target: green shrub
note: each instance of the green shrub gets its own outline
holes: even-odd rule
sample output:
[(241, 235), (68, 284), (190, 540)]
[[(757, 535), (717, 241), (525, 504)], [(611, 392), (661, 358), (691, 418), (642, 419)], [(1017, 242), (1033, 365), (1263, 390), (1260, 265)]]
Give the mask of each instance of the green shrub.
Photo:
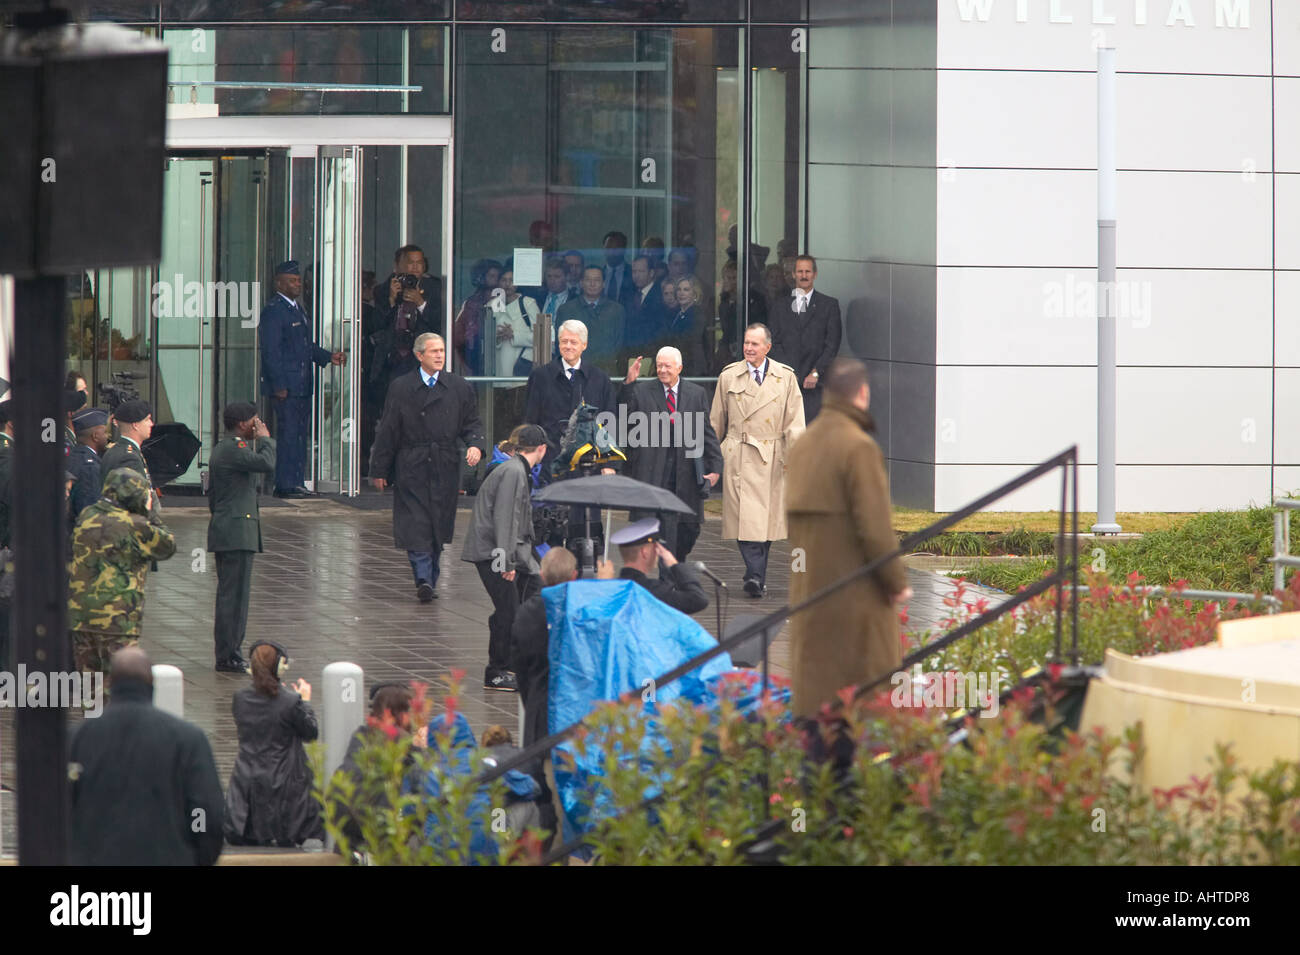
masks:
[[(1253, 508), (1240, 511), (1223, 511), (1197, 515), (1171, 529), (1151, 531), (1134, 540), (1081, 539), (1080, 544), (1080, 564), (1107, 573), (1115, 579), (1139, 573), (1149, 585), (1167, 586), (1181, 579), (1188, 588), (1265, 594), (1272, 590), (1273, 508)], [(998, 563), (981, 564), (962, 572), (964, 578), (1011, 593), (1051, 572), (1055, 566), (1055, 556), (1016, 564)], [(1300, 514), (1289, 512), (1292, 536), (1300, 539)]]
[[(1267, 770), (1246, 775), (1223, 746), (1205, 776), (1168, 791), (1142, 792), (1128, 782), (1143, 756), (1141, 732), (1133, 728), (1123, 740), (1092, 733), (1070, 733), (1050, 746), (1047, 730), (1030, 719), (1027, 695), (1008, 707), (998, 719), (967, 719), (965, 743), (951, 745), (944, 715), (938, 711), (893, 707), (884, 693), (874, 701), (860, 701), (844, 710), (845, 728), (825, 719), (813, 730), (827, 747), (841, 731), (856, 744), (850, 762), (838, 773), (829, 762), (810, 759), (802, 731), (764, 715), (744, 720), (732, 712), (715, 721), (692, 709), (664, 708), (660, 723), (668, 745), (649, 763), (610, 762), (606, 789), (619, 811), (604, 819), (589, 839), (596, 864), (735, 864), (762, 835), (777, 846), (786, 864), (835, 865), (957, 864), (1015, 865), (1294, 864), (1300, 860), (1300, 833), (1290, 822), (1300, 810), (1300, 764), (1279, 762)], [(586, 746), (600, 741), (602, 752), (644, 752), (646, 722), (625, 708), (606, 708), (594, 715)], [(647, 809), (641, 802), (651, 779), (661, 796)], [(772, 782), (768, 803), (762, 806), (763, 775)], [(1244, 797), (1230, 796), (1239, 780), (1246, 784)], [(1125, 765), (1126, 775), (1108, 772), (1116, 761)]]

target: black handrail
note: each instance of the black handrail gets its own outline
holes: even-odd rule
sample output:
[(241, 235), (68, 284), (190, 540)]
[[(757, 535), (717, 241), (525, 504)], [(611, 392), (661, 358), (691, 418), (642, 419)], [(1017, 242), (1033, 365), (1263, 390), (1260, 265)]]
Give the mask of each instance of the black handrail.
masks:
[[(792, 607), (785, 605), (667, 672), (652, 682), (656, 689), (662, 688), (713, 659), (831, 595), (1000, 499), (1058, 468), (1062, 469), (1062, 499), (1064, 503), (1067, 485), (1074, 484), (1074, 503), (1077, 508), (1077, 446), (1072, 446), (1014, 478), (933, 524), (904, 538), (895, 550), (876, 558)], [(939, 649), (996, 619), (1015, 607), (1053, 586), (1058, 588), (1058, 610), (1056, 622), (1056, 657), (1061, 658), (1061, 601), (1065, 575), (1060, 558), (1064, 549), (1064, 539), (1058, 539), (1058, 561), (1056, 571), (941, 639), (916, 651), (904, 662), (905, 666), (931, 655)], [(485, 784), (525, 764), (570, 738), (584, 722), (585, 718), (535, 742), (484, 772), (479, 778), (479, 784)], [(1077, 509), (1074, 517), (1073, 572), (1076, 589), (1071, 591), (1073, 632), (1071, 653), (1074, 664), (1078, 663), (1077, 601)], [(764, 657), (764, 690), (766, 686), (767, 640), (762, 640)], [(889, 677), (885, 675), (858, 689), (860, 693)], [(1062, 512), (1061, 527), (1063, 538), (1064, 516)]]

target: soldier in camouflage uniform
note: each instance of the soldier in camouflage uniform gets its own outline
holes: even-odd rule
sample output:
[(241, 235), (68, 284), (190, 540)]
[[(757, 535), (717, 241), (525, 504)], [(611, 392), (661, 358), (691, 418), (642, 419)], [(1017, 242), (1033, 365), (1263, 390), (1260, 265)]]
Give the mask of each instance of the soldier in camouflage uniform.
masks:
[(170, 558), (175, 551), (174, 536), (151, 511), (151, 490), (146, 479), (137, 471), (124, 468), (111, 471), (105, 483), (102, 497), (79, 515), (73, 537), (73, 556), (69, 568), (69, 622), (77, 669), (108, 671), (111, 655), (122, 647), (135, 645), (140, 635), (146, 573), (151, 560)]

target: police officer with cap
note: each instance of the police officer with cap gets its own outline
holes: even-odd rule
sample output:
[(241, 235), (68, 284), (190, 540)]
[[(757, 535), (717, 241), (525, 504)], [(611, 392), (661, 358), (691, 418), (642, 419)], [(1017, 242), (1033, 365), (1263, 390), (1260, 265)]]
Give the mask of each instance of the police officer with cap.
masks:
[(81, 511), (99, 499), (103, 485), (101, 477), (101, 456), (108, 448), (108, 411), (96, 408), (84, 408), (72, 416), (72, 426), (78, 442), (69, 454), (68, 469), (77, 476), (70, 497), (69, 532)]
[[(633, 523), (610, 536), (610, 541), (619, 547), (623, 565), (619, 578), (635, 581), (664, 603), (684, 613), (691, 614), (699, 612), (708, 606), (708, 597), (691, 569), (676, 559), (672, 553), (661, 541), (660, 522), (652, 517)], [(658, 579), (652, 579), (648, 576), (658, 565), (659, 571)]]
[(310, 320), (299, 300), (302, 294), (302, 280), (298, 261), (289, 260), (276, 267), (274, 279), (276, 294), (261, 312), (259, 327), (263, 387), (270, 397), (279, 442), (275, 472), (275, 495), (284, 498), (309, 498), (319, 496), (304, 486), (308, 434), (311, 424), (311, 399), (314, 381), (313, 364), (323, 367), (331, 363), (339, 367), (347, 362), (344, 351), (330, 353), (313, 342)]

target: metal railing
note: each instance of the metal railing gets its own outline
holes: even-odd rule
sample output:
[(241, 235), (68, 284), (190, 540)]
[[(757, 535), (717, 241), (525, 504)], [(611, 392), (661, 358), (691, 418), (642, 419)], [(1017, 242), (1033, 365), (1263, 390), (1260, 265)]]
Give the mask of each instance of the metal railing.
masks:
[[(1078, 519), (1077, 446), (1072, 446), (925, 528), (904, 538), (894, 550), (876, 558), (793, 606), (786, 605), (757, 620), (698, 655), (669, 670), (652, 682), (658, 690), (769, 629), (778, 628), (786, 619), (822, 601), (999, 500), (1042, 477), (1060, 470), (1061, 486), (1056, 570), (1008, 598), (1005, 602), (969, 620), (951, 632), (908, 655), (899, 669), (906, 669), (990, 623), (1033, 598), (1055, 587), (1056, 591), (1054, 660), (1062, 661), (1064, 604), (1069, 589), (1071, 639), (1068, 658), (1075, 667), (1079, 662), (1078, 633)], [(572, 737), (585, 721), (581, 720), (538, 740), (479, 776), (479, 785), (486, 784), (512, 769), (517, 769)], [(549, 852), (542, 860), (544, 865), (560, 860), (585, 844), (586, 836), (580, 836)], [(861, 698), (897, 671), (892, 669), (859, 686), (855, 698)], [(762, 689), (765, 694), (769, 683), (768, 642), (762, 638)], [(1065, 527), (1067, 504), (1072, 522), (1067, 554)], [(768, 805), (769, 780), (763, 775), (763, 806)], [(651, 805), (653, 800), (643, 803), (639, 809)]]
[(1290, 529), (1289, 510), (1300, 510), (1300, 500), (1284, 498), (1274, 500), (1274, 505), (1277, 509), (1274, 514), (1274, 544), (1272, 561), (1274, 565), (1274, 592), (1285, 589), (1284, 576), (1286, 568), (1300, 568), (1300, 557), (1291, 555), (1290, 550)]

